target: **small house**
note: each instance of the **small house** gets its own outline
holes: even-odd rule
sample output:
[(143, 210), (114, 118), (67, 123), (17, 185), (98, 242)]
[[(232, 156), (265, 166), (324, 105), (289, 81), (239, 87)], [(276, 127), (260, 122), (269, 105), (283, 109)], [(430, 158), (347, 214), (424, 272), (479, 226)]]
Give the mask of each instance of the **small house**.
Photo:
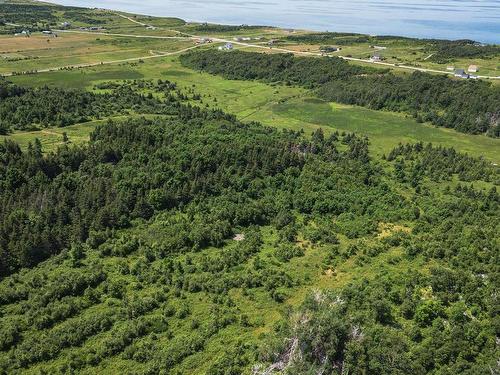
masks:
[(475, 73), (479, 71), (479, 69), (477, 65), (470, 65), (468, 68), (468, 72), (470, 72)]
[(228, 51), (233, 49), (233, 47), (232, 43), (227, 43), (223, 46), (220, 46), (219, 45), (218, 50), (222, 51), (224, 50)]
[(456, 69), (454, 74), (455, 76), (455, 77), (467, 79), (469, 78), (469, 74), (466, 73), (464, 69)]
[(324, 53), (328, 53), (335, 52), (339, 51), (341, 49), (338, 47), (326, 46), (322, 46), (321, 48), (320, 46), (320, 51)]
[(53, 33), (51, 30), (45, 30), (41, 32), (43, 33), (41, 34), (50, 35)]
[(31, 33), (29, 33), (31, 32), (27, 30), (23, 30), (23, 31), (19, 33), (15, 33), (14, 35), (16, 36), (20, 36), (29, 37)]
[(380, 54), (376, 53), (370, 58), (370, 61), (374, 62), (378, 62), (382, 61), (382, 56)]
[(66, 21), (62, 23), (61, 22), (61, 26), (64, 28), (68, 28), (71, 27), (71, 23)]

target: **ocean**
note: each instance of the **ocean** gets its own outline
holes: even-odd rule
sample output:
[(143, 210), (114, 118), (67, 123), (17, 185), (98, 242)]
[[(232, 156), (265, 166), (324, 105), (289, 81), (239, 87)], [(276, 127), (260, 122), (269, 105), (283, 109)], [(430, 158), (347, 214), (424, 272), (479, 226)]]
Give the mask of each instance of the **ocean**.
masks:
[(266, 25), (322, 31), (355, 32), (377, 35), (395, 35), (424, 38), (463, 39), (471, 39), (486, 43), (500, 43), (500, 0), (446, 0), (442, 1), (426, 0), (282, 0), (251, 0), (247, 1), (229, 0), (202, 1), (196, 0), (143, 0), (139, 2), (131, 0), (50, 0), (63, 5), (106, 8), (142, 14), (179, 17), (188, 21), (194, 21), (233, 24)]

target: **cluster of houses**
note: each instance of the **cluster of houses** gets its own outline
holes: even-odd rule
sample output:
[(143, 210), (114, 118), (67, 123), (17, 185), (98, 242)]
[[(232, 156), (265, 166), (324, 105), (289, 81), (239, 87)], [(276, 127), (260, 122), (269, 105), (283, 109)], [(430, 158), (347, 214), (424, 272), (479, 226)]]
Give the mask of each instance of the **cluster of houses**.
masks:
[(31, 36), (31, 32), (28, 30), (24, 30), (19, 33), (15, 33), (14, 35), (16, 36), (20, 36), (29, 37)]
[(98, 27), (92, 26), (94, 27), (80, 27), (79, 29), (82, 31), (105, 31), (106, 29), (102, 27)]
[(467, 70), (466, 72), (465, 69), (456, 69), (453, 67), (448, 67), (447, 70), (455, 71), (454, 72), (454, 76), (459, 78), (468, 79), (477, 79), (478, 77), (469, 73), (475, 73), (479, 72), (479, 69), (477, 65), (470, 65)]
[(373, 62), (379, 62), (383, 60), (383, 58), (379, 53), (375, 53), (371, 56), (370, 61)]
[(232, 48), (234, 48), (232, 43), (227, 43), (223, 46), (219, 46), (218, 49), (218, 50), (223, 51), (230, 51), (234, 49)]
[(199, 38), (201, 39), (197, 39), (195, 43), (198, 44), (206, 44), (213, 43), (213, 40), (209, 38)]

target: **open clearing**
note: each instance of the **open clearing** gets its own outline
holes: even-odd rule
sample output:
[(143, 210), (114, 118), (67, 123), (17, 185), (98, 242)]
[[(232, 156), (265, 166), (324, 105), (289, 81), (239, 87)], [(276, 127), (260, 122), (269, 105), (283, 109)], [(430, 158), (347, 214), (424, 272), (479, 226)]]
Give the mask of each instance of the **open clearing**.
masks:
[(102, 35), (95, 35), (83, 33), (60, 33), (58, 37), (50, 37), (38, 35), (34, 35), (29, 38), (8, 36), (0, 37), (0, 73), (6, 74), (14, 72), (34, 71), (83, 64), (89, 64), (124, 59), (146, 57), (152, 55), (155, 51), (172, 52), (190, 47), (194, 45), (191, 40), (163, 39), (139, 39), (132, 37), (113, 37)]
[[(183, 91), (193, 88), (202, 95), (202, 103), (194, 102), (203, 106), (218, 107), (235, 114), (244, 121), (258, 121), (266, 125), (297, 130), (303, 129), (308, 133), (322, 126), (327, 132), (340, 131), (354, 132), (366, 135), (370, 138), (371, 150), (380, 155), (388, 152), (400, 142), (430, 142), (459, 150), (477, 156), (482, 156), (496, 163), (500, 163), (499, 149), (500, 140), (487, 137), (464, 134), (451, 130), (418, 123), (412, 118), (402, 114), (372, 110), (358, 107), (327, 103), (311, 97), (311, 93), (301, 88), (282, 86), (274, 86), (258, 82), (232, 81), (204, 73), (196, 72), (181, 66), (176, 56), (172, 56), (133, 64), (128, 63), (38, 74), (35, 82), (31, 76), (21, 76), (11, 77), (11, 81), (23, 85), (46, 84), (50, 86), (76, 87), (90, 89), (96, 84), (113, 80), (142, 79), (167, 79), (178, 84)], [(30, 135), (15, 133), (11, 137), (19, 140), (23, 144), (27, 144), (26, 139), (38, 135), (34, 131)], [(82, 126), (82, 138), (91, 131), (92, 125), (86, 124)], [(52, 139), (49, 143), (53, 145), (61, 141)]]

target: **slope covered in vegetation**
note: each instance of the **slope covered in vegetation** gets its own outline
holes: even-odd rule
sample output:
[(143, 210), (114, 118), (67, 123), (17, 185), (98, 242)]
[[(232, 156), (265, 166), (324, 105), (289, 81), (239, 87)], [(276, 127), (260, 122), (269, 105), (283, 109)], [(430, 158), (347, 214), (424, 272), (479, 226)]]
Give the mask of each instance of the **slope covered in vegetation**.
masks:
[[(216, 110), (202, 110), (184, 104), (161, 83), (147, 86), (156, 93), (148, 99), (165, 110), (158, 118), (111, 121), (95, 130), (88, 145), (76, 147), (65, 145), (44, 157), (37, 141), (25, 151), (7, 140), (0, 148), (0, 243), (3, 279), (0, 283), (0, 373), (199, 373), (216, 374), (263, 373), (271, 368), (301, 375), (310, 371), (334, 374), (399, 374), (482, 373), (497, 365), (499, 325), (495, 290), (498, 286), (498, 168), (450, 149), (421, 144), (397, 146), (384, 160), (373, 160), (368, 153), (368, 139), (338, 132), (326, 137), (320, 129), (309, 137), (300, 132), (280, 131), (257, 124), (242, 124), (232, 116)], [(121, 85), (103, 84), (102, 90), (119, 90)], [(140, 92), (145, 86), (125, 84), (130, 90)]]
[(418, 120), (431, 122), (436, 125), (455, 129), (462, 132), (476, 134), (487, 134), (495, 137), (499, 136), (500, 102), (500, 86), (481, 81), (454, 80), (447, 77), (418, 72), (408, 75), (395, 75), (387, 70), (368, 68), (353, 65), (339, 58), (334, 57), (321, 59), (309, 57), (295, 57), (290, 54), (276, 54), (272, 55), (238, 51), (228, 54), (213, 50), (192, 52), (181, 57), (181, 62), (189, 68), (206, 71), (212, 74), (219, 74), (229, 79), (251, 80), (256, 79), (287, 84), (299, 85), (310, 88), (316, 88), (318, 94), (321, 98), (346, 104), (354, 104), (376, 109), (383, 109), (409, 113)]

